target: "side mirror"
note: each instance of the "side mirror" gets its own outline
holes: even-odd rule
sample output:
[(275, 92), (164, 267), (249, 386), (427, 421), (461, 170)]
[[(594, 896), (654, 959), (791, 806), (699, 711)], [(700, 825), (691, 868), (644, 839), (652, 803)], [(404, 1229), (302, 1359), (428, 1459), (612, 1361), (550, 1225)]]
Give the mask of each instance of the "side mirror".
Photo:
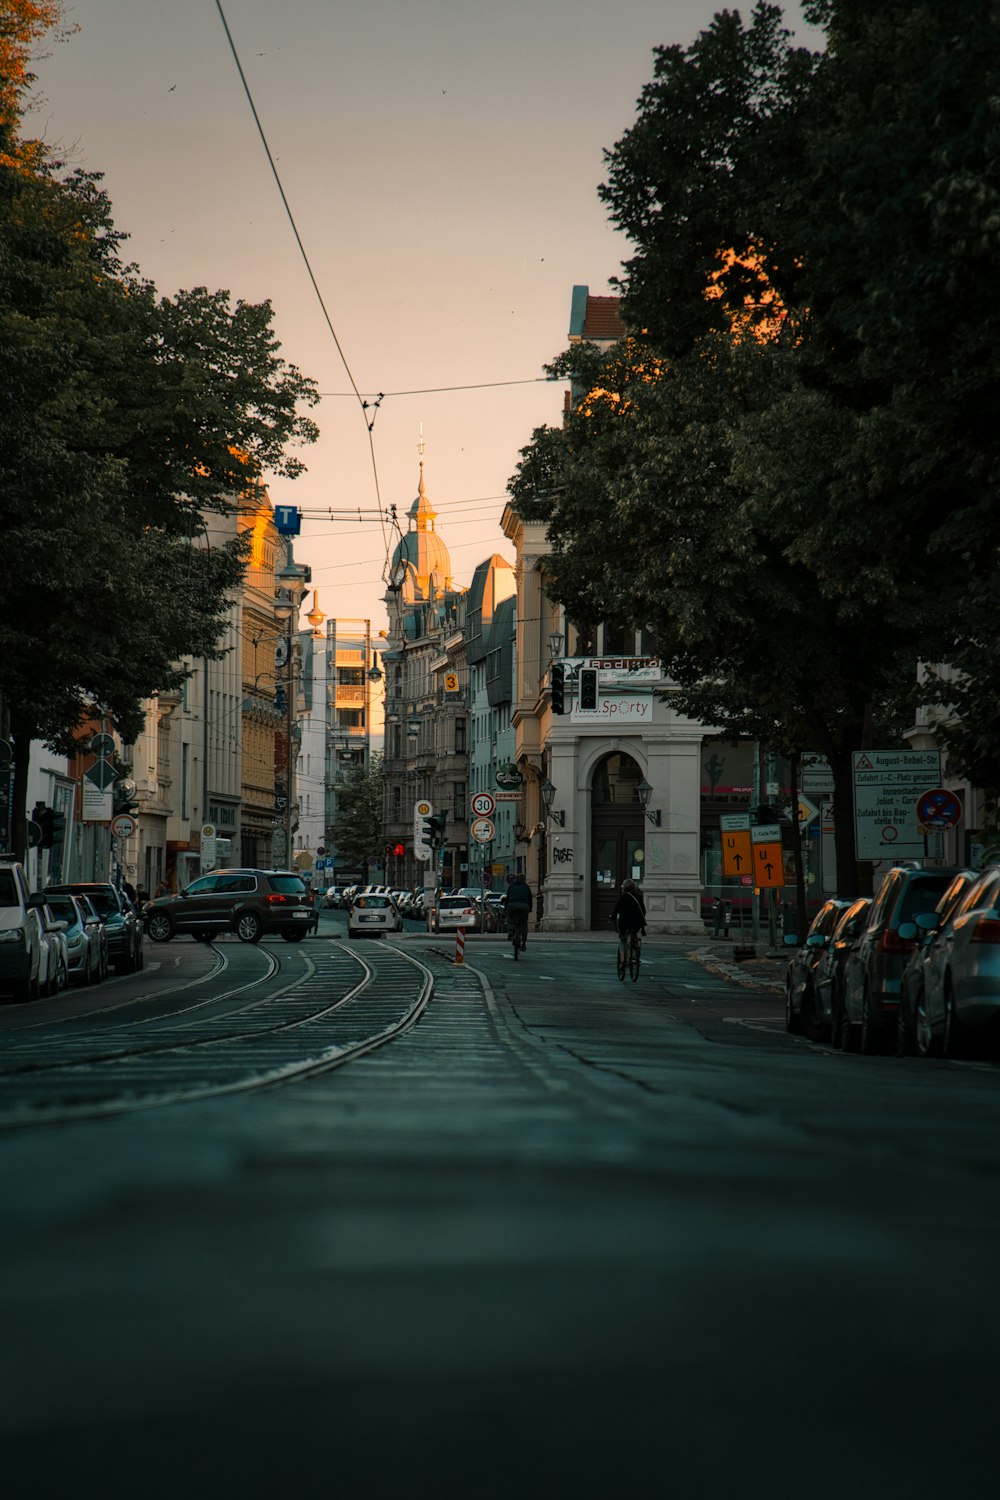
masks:
[(798, 946), (799, 941), (795, 933), (785, 933), (782, 940), (784, 945), (789, 946)]
[(828, 940), (826, 935), (817, 933), (807, 937), (805, 946), (813, 948), (825, 947)]
[[(918, 914), (913, 920), (917, 929), (924, 933), (932, 932), (938, 928), (939, 924), (939, 915), (935, 912), (927, 912)], [(904, 926), (908, 926), (912, 924), (901, 924)]]

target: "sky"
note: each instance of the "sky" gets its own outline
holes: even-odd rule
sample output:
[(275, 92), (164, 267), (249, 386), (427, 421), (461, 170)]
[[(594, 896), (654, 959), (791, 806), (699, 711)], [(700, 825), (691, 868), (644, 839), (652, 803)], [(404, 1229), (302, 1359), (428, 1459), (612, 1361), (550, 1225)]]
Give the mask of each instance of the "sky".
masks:
[[(309, 471), (295, 481), (271, 480), (271, 499), (304, 511), (295, 560), (308, 565), (325, 615), (371, 618), (375, 632), (384, 626), (385, 529), (366, 514), (396, 505), (402, 527), (417, 491), (422, 430), (426, 484), (459, 586), (491, 552), (514, 559), (499, 526), (509, 480), (535, 427), (560, 422), (565, 385), (543, 380), (543, 366), (566, 347), (573, 285), (606, 296), (630, 245), (608, 222), (596, 189), (605, 176), (604, 156), (634, 120), (638, 95), (652, 75), (654, 46), (691, 43), (721, 6), (706, 0), (369, 0), (221, 0), (132, 0), (77, 0), (66, 8), (74, 33), (37, 62), (36, 108), (25, 128), (105, 179), (118, 227), (130, 236), (125, 253), (164, 295), (201, 285), (249, 302), (271, 300), (282, 356), (318, 383), (320, 440), (300, 453)], [(331, 333), (276, 184), (227, 37), (227, 26), (336, 339)], [(785, 13), (803, 41), (819, 44), (791, 3)], [(350, 522), (308, 514), (332, 509), (362, 512)], [(366, 400), (385, 399), (365, 412), (350, 379)]]

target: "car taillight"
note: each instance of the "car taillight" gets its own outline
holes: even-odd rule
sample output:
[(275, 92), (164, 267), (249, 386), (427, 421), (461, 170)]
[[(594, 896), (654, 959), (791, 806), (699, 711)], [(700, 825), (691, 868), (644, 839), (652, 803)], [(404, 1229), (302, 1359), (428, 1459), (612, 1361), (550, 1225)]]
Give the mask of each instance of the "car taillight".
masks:
[(970, 941), (980, 943), (1000, 943), (1000, 919), (994, 918), (981, 917), (976, 922), (971, 935)]
[(292, 899), (285, 895), (280, 893), (269, 893), (267, 897), (268, 904), (283, 904)]
[(885, 953), (898, 954), (908, 954), (912, 952), (916, 945), (913, 941), (900, 938), (897, 931), (887, 928), (883, 933), (880, 944), (881, 951)]

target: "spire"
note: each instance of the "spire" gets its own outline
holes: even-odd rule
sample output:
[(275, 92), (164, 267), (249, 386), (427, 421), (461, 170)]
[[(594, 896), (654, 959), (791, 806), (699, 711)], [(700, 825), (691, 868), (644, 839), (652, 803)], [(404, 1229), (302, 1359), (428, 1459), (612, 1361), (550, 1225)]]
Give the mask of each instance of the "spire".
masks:
[(424, 456), (425, 444), (423, 434), (423, 424), (420, 423), (418, 445), (419, 465), (419, 479), (418, 494), (409, 511), (409, 516), (416, 524), (411, 529), (434, 532), (435, 526), (436, 514), (426, 492), (424, 470)]

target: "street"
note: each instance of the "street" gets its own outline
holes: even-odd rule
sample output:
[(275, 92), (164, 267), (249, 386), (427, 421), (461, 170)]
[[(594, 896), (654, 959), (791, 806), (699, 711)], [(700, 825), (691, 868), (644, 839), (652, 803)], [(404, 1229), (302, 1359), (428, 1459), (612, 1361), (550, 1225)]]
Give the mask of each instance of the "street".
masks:
[[(72, 1020), (73, 994), (49, 1008), (3, 1007), (4, 1062), (30, 1038), (42, 1062), (61, 1027), (107, 1050), (114, 1026), (145, 1007), (162, 1023), (179, 963), (202, 966), (222, 996), (241, 966), (308, 965), (418, 963), (434, 978), (429, 1003), (413, 1026), (376, 1050), (288, 1085), (0, 1133), (3, 1490), (9, 1495), (340, 1494), (797, 1496), (980, 1495), (992, 1484), (998, 1329), (995, 1284), (1000, 1070), (996, 1066), (849, 1056), (784, 1035), (782, 996), (723, 977), (687, 955), (707, 941), (647, 942), (638, 983), (616, 980), (613, 937), (534, 936), (517, 965), (503, 939), (469, 939), (464, 969), (453, 966), (453, 939), (338, 944), (338, 913), (304, 944), (146, 944), (146, 972), (121, 981), (87, 1021)], [(207, 1010), (233, 1030), (232, 1002), (216, 997)], [(128, 1064), (133, 1101), (144, 1085)]]

